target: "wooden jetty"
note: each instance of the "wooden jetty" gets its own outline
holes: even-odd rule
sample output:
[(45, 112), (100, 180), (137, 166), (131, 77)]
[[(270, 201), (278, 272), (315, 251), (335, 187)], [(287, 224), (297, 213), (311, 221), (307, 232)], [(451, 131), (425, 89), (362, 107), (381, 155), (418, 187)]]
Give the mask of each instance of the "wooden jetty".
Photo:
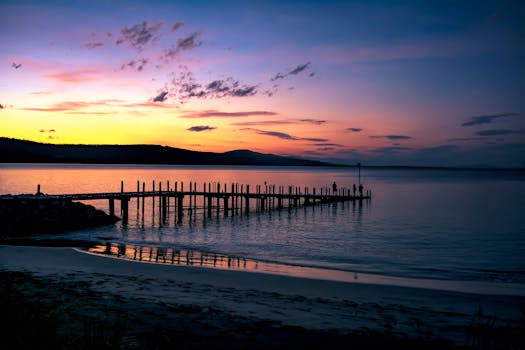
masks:
[[(258, 211), (278, 210), (329, 203), (371, 199), (371, 190), (357, 192), (348, 188), (340, 188), (334, 191), (331, 187), (314, 188), (293, 186), (258, 185), (253, 188), (248, 185), (234, 183), (230, 185), (218, 183), (203, 183), (199, 190), (197, 182), (189, 182), (189, 189), (184, 187), (184, 182), (174, 182), (172, 187), (168, 181), (165, 188), (160, 181), (157, 188), (153, 180), (151, 190), (146, 191), (146, 183), (137, 181), (137, 190), (129, 192), (124, 191), (124, 184), (121, 180), (121, 192), (115, 192), (48, 195), (48, 197), (62, 198), (81, 201), (100, 200), (108, 200), (109, 215), (115, 216), (115, 201), (120, 202), (121, 217), (123, 224), (127, 223), (129, 215), (129, 202), (135, 198), (138, 210), (142, 201), (142, 210), (144, 214), (145, 198), (149, 197), (153, 199), (152, 204), (155, 208), (155, 198), (158, 198), (158, 205), (162, 218), (166, 218), (170, 212), (170, 207), (180, 222), (186, 209), (191, 212), (202, 209), (210, 218), (214, 212), (225, 216), (243, 214), (247, 214), (254, 209)], [(37, 194), (41, 194), (39, 184)]]

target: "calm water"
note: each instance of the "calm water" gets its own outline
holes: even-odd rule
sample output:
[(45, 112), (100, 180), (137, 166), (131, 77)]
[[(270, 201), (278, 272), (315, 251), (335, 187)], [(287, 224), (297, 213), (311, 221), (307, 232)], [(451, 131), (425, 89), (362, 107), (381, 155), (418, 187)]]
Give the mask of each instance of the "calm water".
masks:
[[(372, 200), (353, 203), (326, 204), (319, 206), (227, 217), (222, 215), (206, 218), (202, 210), (185, 213), (182, 223), (177, 223), (171, 215), (163, 223), (157, 206), (151, 206), (151, 199), (146, 200), (144, 216), (133, 199), (130, 203), (130, 221), (126, 227), (119, 223), (114, 226), (71, 233), (67, 237), (97, 241), (104, 240), (115, 249), (131, 249), (136, 258), (141, 246), (149, 252), (160, 249), (161, 259), (175, 259), (175, 252), (197, 251), (211, 261), (228, 256), (237, 257), (236, 263), (256, 261), (297, 265), (305, 267), (326, 267), (332, 269), (397, 277), (525, 284), (525, 172), (400, 169), (364, 169), (361, 173), (361, 182), (374, 193)], [(165, 190), (168, 180), (172, 188), (175, 181), (184, 182), (187, 190), (190, 181), (197, 181), (199, 190), (205, 182), (233, 183), (256, 185), (268, 184), (316, 187), (327, 187), (335, 180), (340, 187), (349, 187), (358, 181), (356, 169), (324, 168), (152, 166), (20, 165), (0, 163), (0, 194), (35, 193), (39, 183), (43, 193), (120, 192), (120, 180), (124, 181), (125, 190), (135, 191), (138, 181), (146, 183), (146, 190), (151, 189), (152, 181), (162, 182)], [(107, 211), (107, 201), (89, 203)]]

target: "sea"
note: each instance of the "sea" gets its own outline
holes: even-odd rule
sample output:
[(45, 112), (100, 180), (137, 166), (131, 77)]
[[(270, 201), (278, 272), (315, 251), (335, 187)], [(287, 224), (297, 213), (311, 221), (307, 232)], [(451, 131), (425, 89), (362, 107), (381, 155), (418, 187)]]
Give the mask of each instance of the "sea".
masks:
[[(61, 164), (0, 164), (0, 194), (23, 194), (36, 193), (38, 184), (42, 193), (57, 194), (113, 192), (142, 190), (143, 185), (148, 192), (153, 186), (173, 189), (176, 184), (188, 190), (191, 182), (200, 191), (205, 184), (225, 186), (229, 192), (233, 183), (236, 187), (250, 185), (252, 193), (259, 184), (263, 193), (274, 185), (320, 191), (326, 191), (335, 182), (339, 188), (349, 188), (360, 183), (371, 193), (371, 199), (270, 210), (258, 210), (253, 203), (249, 214), (233, 210), (226, 216), (221, 212), (209, 216), (200, 201), (192, 210), (185, 208), (182, 220), (177, 220), (172, 201), (166, 216), (162, 216), (158, 198), (132, 199), (129, 204), (129, 221), (108, 226), (45, 236), (52, 239), (93, 242), (89, 252), (151, 263), (180, 264), (346, 281), (383, 283), (485, 293), (525, 295), (525, 170), (472, 170), (427, 168), (331, 167), (207, 166), (109, 165)], [(107, 212), (109, 205), (107, 199), (84, 202)], [(37, 243), (43, 237), (29, 235)]]

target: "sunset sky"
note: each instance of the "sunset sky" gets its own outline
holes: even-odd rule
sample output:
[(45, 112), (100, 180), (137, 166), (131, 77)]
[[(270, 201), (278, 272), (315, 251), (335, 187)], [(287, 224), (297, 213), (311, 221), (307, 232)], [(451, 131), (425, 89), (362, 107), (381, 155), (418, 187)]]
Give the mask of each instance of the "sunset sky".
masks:
[(525, 167), (525, 1), (118, 1), (0, 1), (0, 136), (54, 143), (83, 144), (157, 144), (194, 150), (219, 152), (240, 149), (351, 164), (396, 165)]

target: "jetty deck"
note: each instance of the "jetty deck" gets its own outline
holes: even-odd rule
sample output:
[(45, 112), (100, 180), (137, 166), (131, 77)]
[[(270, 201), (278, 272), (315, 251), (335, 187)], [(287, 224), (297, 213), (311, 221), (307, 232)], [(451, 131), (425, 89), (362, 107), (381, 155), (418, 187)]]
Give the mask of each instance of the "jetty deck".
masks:
[[(371, 190), (357, 192), (348, 188), (341, 188), (334, 190), (330, 187), (314, 188), (293, 186), (257, 185), (252, 192), (249, 185), (237, 184), (203, 183), (199, 190), (196, 182), (189, 182), (189, 189), (184, 190), (184, 183), (175, 182), (171, 187), (168, 181), (164, 190), (160, 181), (155, 188), (155, 182), (152, 183), (152, 189), (147, 192), (145, 183), (137, 182), (137, 191), (124, 191), (124, 183), (121, 181), (121, 192), (62, 194), (45, 195), (48, 197), (81, 201), (100, 200), (108, 200), (109, 215), (115, 216), (115, 201), (119, 202), (122, 222), (126, 224), (128, 220), (129, 203), (132, 199), (136, 199), (137, 209), (141, 207), (140, 203), (142, 198), (142, 212), (145, 206), (144, 198), (153, 197), (152, 205), (155, 206), (155, 198), (158, 198), (158, 204), (162, 217), (166, 217), (171, 207), (179, 220), (183, 217), (185, 210), (204, 210), (210, 217), (214, 211), (218, 213), (222, 212), (224, 216), (246, 214), (254, 209), (258, 211), (277, 210), (330, 203), (371, 199)], [(37, 194), (41, 194), (39, 184)]]

